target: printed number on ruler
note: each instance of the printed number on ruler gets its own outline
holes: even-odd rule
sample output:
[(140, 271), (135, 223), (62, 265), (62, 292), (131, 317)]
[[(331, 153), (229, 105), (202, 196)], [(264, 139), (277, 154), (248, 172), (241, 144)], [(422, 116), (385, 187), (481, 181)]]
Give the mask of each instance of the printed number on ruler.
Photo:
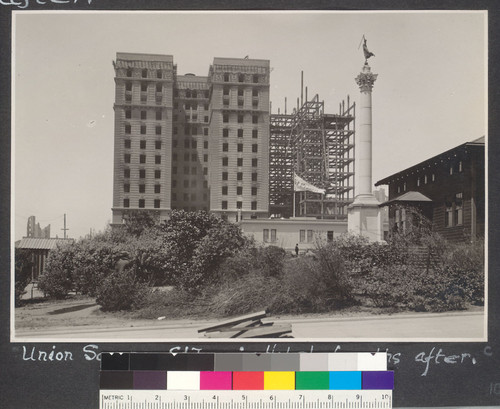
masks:
[(377, 409), (392, 408), (392, 390), (358, 390), (348, 391), (338, 390), (322, 391), (305, 390), (275, 391), (271, 390), (267, 391), (260, 390), (256, 391), (189, 391), (143, 390), (100, 390), (100, 409), (252, 409), (313, 409), (330, 408), (335, 409), (362, 408), (372, 408)]

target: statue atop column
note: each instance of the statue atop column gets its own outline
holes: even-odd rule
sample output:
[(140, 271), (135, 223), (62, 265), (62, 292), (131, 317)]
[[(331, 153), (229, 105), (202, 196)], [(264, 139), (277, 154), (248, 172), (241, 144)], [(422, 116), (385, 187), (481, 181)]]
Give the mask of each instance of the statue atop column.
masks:
[(363, 34), (363, 49), (365, 60), (365, 65), (369, 64), (368, 63), (368, 59), (371, 57), (375, 56), (375, 54), (369, 51), (367, 47), (367, 41)]

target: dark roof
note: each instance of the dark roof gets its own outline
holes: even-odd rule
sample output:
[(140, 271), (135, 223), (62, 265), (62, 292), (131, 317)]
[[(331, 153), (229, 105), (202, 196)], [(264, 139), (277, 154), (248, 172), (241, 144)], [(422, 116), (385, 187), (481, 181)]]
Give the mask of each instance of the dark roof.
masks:
[(15, 243), (15, 248), (24, 249), (29, 249), (50, 250), (55, 249), (58, 244), (66, 244), (73, 243), (73, 239), (46, 238), (39, 238), (25, 237)]
[(485, 136), (481, 137), (469, 142), (467, 142), (449, 150), (437, 155), (417, 164), (398, 172), (376, 182), (375, 186), (385, 185), (388, 184), (405, 173), (409, 173), (416, 170), (420, 168), (428, 168), (429, 166), (442, 160), (445, 158), (453, 156), (460, 151), (466, 150), (467, 147), (484, 147), (485, 143)]
[(416, 202), (432, 202), (432, 200), (426, 196), (419, 192), (413, 191), (409, 191), (391, 200), (385, 202), (378, 206), (384, 206), (395, 203), (396, 202), (406, 203), (411, 202), (415, 203)]

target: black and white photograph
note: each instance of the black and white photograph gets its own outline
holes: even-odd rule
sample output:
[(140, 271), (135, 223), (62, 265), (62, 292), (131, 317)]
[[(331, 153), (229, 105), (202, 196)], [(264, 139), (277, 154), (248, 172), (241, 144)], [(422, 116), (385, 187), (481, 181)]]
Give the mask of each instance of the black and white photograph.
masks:
[(11, 285), (11, 342), (162, 342), (175, 339), (223, 341), (277, 339), (281, 341), (481, 342), (487, 340), (488, 140), (488, 13), (484, 11), (390, 11), (14, 11), (12, 26), (12, 72)]

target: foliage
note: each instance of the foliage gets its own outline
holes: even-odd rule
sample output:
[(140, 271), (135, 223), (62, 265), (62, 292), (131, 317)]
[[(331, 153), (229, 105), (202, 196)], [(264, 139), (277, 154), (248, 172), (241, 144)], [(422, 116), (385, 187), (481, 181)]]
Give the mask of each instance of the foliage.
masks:
[(245, 246), (247, 240), (243, 235), (239, 227), (215, 216), (202, 211), (194, 212), (186, 212), (181, 210), (172, 212), (170, 219), (162, 225), (162, 234), (163, 244), (166, 249), (166, 272), (175, 278), (176, 286), (186, 291), (199, 294), (203, 287), (214, 280), (220, 264), (239, 249)]
[(49, 256), (47, 257), (44, 274), (39, 277), (39, 289), (52, 298), (60, 299), (65, 297), (73, 288), (74, 259), (77, 251), (77, 247), (76, 243), (67, 243), (62, 245), (58, 245), (54, 250), (50, 251)]
[(142, 235), (143, 233), (152, 229), (159, 225), (160, 221), (159, 212), (148, 210), (129, 210), (123, 214), (124, 224), (124, 229), (127, 234), (133, 236), (138, 237)]
[(75, 291), (92, 296), (96, 296), (96, 291), (100, 284), (110, 273), (114, 271), (117, 261), (128, 256), (125, 246), (120, 245), (116, 245), (107, 241), (97, 238), (93, 239), (84, 239), (80, 241), (75, 245), (75, 249), (73, 263), (72, 279)]
[(25, 293), (25, 289), (31, 280), (31, 278), (33, 263), (30, 250), (25, 249), (15, 249), (15, 305), (19, 306), (21, 298)]
[(102, 280), (96, 290), (96, 303), (100, 305), (103, 311), (111, 311), (128, 310), (132, 309), (141, 302), (141, 298), (148, 292), (147, 286), (138, 282), (130, 269), (125, 269), (121, 271), (115, 271)]

